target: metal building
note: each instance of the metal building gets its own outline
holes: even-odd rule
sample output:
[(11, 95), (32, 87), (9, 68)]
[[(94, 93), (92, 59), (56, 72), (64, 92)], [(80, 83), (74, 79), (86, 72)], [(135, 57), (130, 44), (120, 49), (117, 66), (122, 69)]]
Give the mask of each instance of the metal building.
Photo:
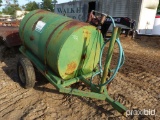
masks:
[(59, 14), (64, 14), (75, 19), (82, 21), (86, 21), (88, 13), (92, 10), (96, 10), (110, 15), (114, 17), (128, 17), (131, 19), (135, 20), (137, 24), (136, 25), (136, 30), (138, 34), (152, 34), (153, 24), (154, 26), (154, 21), (157, 10), (158, 4), (159, 4), (159, 0), (78, 0), (80, 1), (69, 2), (55, 5), (55, 12)]

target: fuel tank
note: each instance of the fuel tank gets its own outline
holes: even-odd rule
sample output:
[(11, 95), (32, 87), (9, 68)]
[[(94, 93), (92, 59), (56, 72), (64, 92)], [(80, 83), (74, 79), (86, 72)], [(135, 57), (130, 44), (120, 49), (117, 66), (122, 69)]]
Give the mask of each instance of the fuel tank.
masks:
[(19, 32), (22, 43), (23, 46), (40, 60), (46, 67), (47, 68), (51, 69), (56, 75), (65, 80), (66, 80), (82, 75), (89, 73), (91, 73), (97, 65), (98, 64), (101, 47), (103, 43), (103, 38), (101, 32), (95, 27), (90, 25), (90, 24), (82, 22), (63, 16), (48, 11), (40, 10), (34, 10), (36, 11), (32, 11), (26, 15), (20, 23)]

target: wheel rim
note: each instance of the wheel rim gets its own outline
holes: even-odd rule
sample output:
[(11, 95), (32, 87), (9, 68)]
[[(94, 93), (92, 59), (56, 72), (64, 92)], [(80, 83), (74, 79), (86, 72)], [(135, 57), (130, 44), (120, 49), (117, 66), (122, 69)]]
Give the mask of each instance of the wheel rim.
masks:
[(20, 64), (19, 69), (18, 73), (19, 71), (19, 76), (22, 83), (24, 84), (26, 80), (25, 75), (25, 73), (23, 68)]

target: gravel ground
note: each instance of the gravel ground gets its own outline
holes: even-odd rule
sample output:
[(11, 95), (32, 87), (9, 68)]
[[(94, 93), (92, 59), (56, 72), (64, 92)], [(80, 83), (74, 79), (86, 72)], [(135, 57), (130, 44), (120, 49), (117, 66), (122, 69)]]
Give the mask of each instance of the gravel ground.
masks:
[[(135, 110), (139, 111), (146, 110), (155, 110), (156, 115), (150, 115), (146, 116), (140, 115), (130, 115), (126, 118), (120, 114), (115, 110), (107, 103), (99, 100), (82, 97), (78, 97), (70, 95), (59, 93), (51, 84), (46, 82), (44, 77), (40, 73), (36, 72), (36, 78), (38, 81), (33, 89), (23, 89), (18, 83), (18, 79), (16, 69), (18, 59), (23, 56), (19, 52), (11, 50), (3, 50), (4, 46), (2, 44), (0, 47), (0, 61), (1, 59), (0, 68), (0, 120), (65, 120), (122, 120), (120, 119), (127, 120), (133, 119), (136, 120), (160, 120), (160, 42), (159, 37), (141, 37), (140, 39), (134, 40), (121, 36), (121, 40), (125, 53), (125, 64), (120, 70), (116, 77), (113, 81), (110, 86), (109, 93), (114, 99), (118, 101), (124, 105), (130, 110)], [(117, 48), (115, 48), (112, 64), (116, 64), (117, 52)], [(106, 59), (103, 57), (103, 61)]]

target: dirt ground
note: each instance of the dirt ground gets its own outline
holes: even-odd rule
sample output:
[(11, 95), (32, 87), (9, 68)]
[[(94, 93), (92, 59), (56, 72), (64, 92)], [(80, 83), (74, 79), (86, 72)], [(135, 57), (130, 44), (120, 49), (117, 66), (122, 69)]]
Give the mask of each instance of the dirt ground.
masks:
[[(5, 52), (5, 57), (2, 57), (2, 52), (4, 55), (3, 46), (2, 44), (0, 47), (1, 52), (0, 55), (1, 64), (0, 62), (0, 120), (123, 120), (132, 120), (130, 119), (139, 120), (160, 120), (160, 37), (141, 37), (140, 39), (134, 40), (121, 36), (122, 45), (124, 49), (125, 55), (125, 63), (113, 81), (110, 87), (109, 92), (110, 96), (124, 105), (130, 110), (156, 110), (156, 115), (151, 116), (135, 115), (131, 115), (126, 118), (113, 109), (111, 105), (103, 101), (81, 97), (64, 94), (59, 93), (51, 84), (46, 82), (41, 74), (37, 72), (37, 80), (40, 79), (36, 84), (33, 89), (23, 89), (18, 83), (18, 79), (16, 70), (17, 60), (22, 56), (18, 51), (14, 55), (11, 49)], [(117, 57), (117, 52), (115, 52), (113, 59)], [(114, 62), (117, 60), (113, 60), (113, 64)]]

